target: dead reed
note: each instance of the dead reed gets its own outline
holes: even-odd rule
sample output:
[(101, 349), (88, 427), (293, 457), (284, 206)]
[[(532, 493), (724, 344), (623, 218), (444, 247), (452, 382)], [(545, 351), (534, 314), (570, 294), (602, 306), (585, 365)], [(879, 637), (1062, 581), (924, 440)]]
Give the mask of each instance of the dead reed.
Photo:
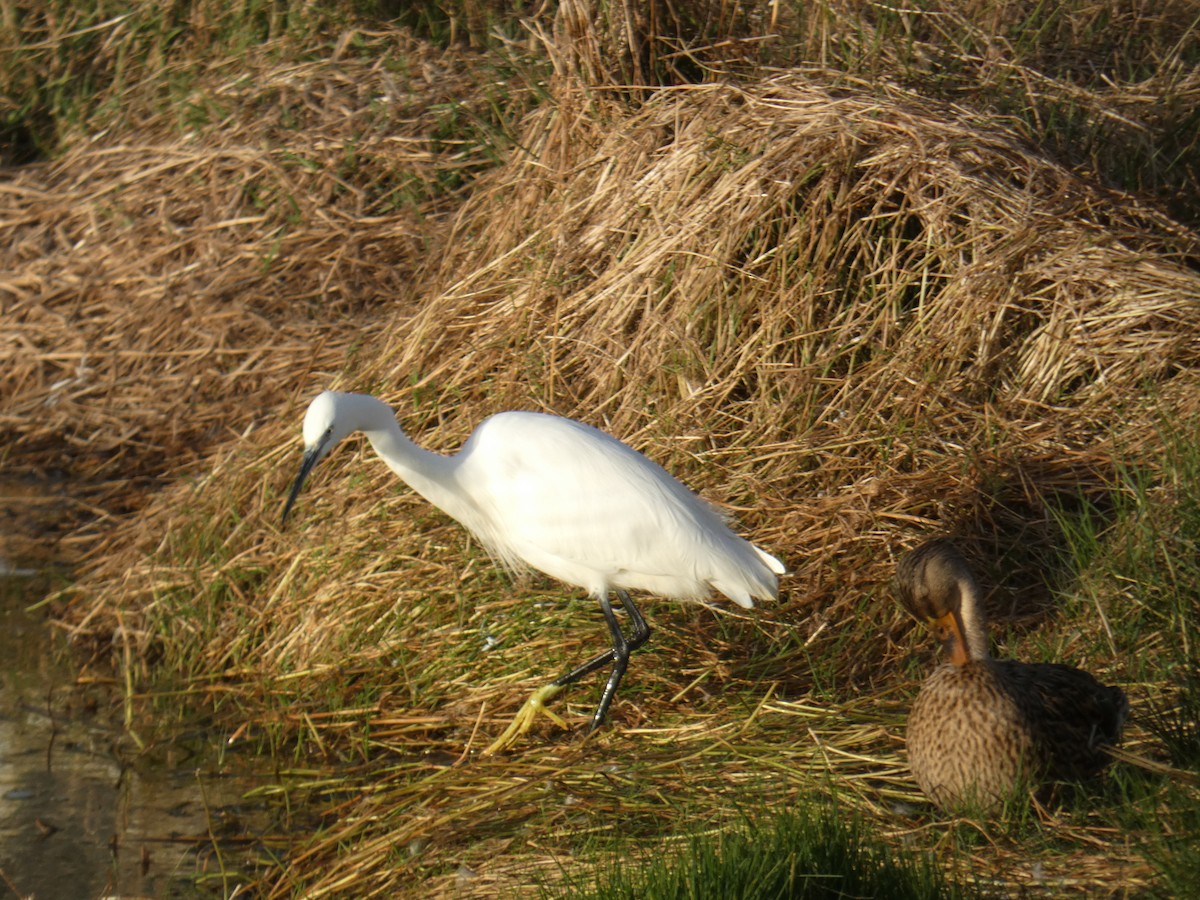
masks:
[(0, 390), (6, 401), (0, 415), (11, 466), (64, 473), (76, 483), (111, 485), (94, 497), (86, 518), (128, 511), (133, 486), (202, 467), (211, 447), (254, 428), (295, 389), (296, 372), (334, 372), (383, 319), (417, 304), (412, 281), (450, 194), (434, 188), (480, 165), (482, 149), (434, 139), (443, 106), (484, 75), (467, 54), (451, 61), (399, 33), (360, 37), (362, 54), (319, 63), (274, 64), (269, 46), (252, 57), (209, 62), (205, 89), (191, 99), (195, 130), (180, 133), (176, 110), (142, 110), (136, 129), (124, 134), (99, 133), (80, 140), (55, 161), (19, 168), (5, 184), (0, 237), (5, 325)]
[[(6, 461), (104, 483), (76, 540), (88, 559), (57, 612), (81, 652), (120, 671), (131, 708), (166, 684), (261, 754), (303, 753), (326, 771), (285, 780), (281, 790), (322, 804), (327, 824), (282, 866), (260, 873), (261, 893), (276, 896), (488, 895), (525, 891), (632, 833), (658, 854), (684, 834), (720, 829), (741, 810), (834, 795), (898, 844), (946, 854), (947, 866), (1005, 891), (1136, 892), (1153, 881), (1154, 867), (1102, 817), (1047, 810), (1039, 825), (1057, 836), (1031, 859), (1024, 840), (980, 822), (951, 826), (929, 815), (904, 771), (902, 715), (931, 656), (886, 594), (895, 553), (931, 531), (955, 532), (999, 588), (988, 603), (1019, 637), (1063, 617), (1063, 510), (1111, 508), (1121, 466), (1158, 464), (1164, 422), (1195, 422), (1200, 343), (1197, 236), (1151, 202), (1104, 187), (1031, 147), (1025, 128), (914, 89), (805, 66), (736, 81), (663, 87), (635, 98), (561, 53), (542, 102), (517, 121), (502, 163), (486, 169), (487, 147), (438, 139), (448, 101), (481, 96), (480, 70), (394, 32), (369, 37), (378, 51), (404, 40), (405, 70), (352, 55), (320, 63), (216, 65), (196, 97), (224, 107), (187, 134), (159, 119), (134, 134), (97, 135), (54, 160), (22, 169), (1, 189), (5, 363), (0, 379)], [(791, 564), (779, 604), (746, 614), (652, 603), (653, 647), (637, 657), (608, 729), (584, 744), (545, 729), (504, 759), (472, 758), (533, 688), (601, 647), (603, 631), (592, 608), (536, 577), (512, 586), (458, 528), (403, 489), (367, 452), (342, 451), (307, 492), (287, 533), (278, 529), (281, 496), (294, 471), (302, 402), (329, 383), (381, 393), (420, 443), (451, 451), (488, 412), (520, 406), (577, 416), (621, 436), (728, 509), (744, 532)], [(1125, 643), (1082, 638), (1090, 667), (1143, 700), (1161, 694), (1167, 674), (1134, 675)], [(1135, 725), (1131, 750), (1162, 757), (1154, 737)], [(592, 706), (587, 685), (565, 697), (571, 714)], [(1071, 626), (1098, 636), (1100, 624), (1081, 615)]]

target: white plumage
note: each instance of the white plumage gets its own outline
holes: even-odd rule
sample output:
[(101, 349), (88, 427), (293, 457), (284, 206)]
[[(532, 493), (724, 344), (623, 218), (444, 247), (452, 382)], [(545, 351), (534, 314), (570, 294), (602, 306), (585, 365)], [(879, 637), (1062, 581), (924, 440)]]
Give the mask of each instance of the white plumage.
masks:
[[(626, 591), (640, 590), (675, 599), (703, 599), (714, 589), (745, 608), (777, 595), (778, 576), (786, 570), (777, 559), (734, 534), (717, 511), (651, 460), (604, 432), (574, 420), (536, 412), (502, 412), (483, 420), (456, 455), (444, 456), (420, 448), (404, 435), (390, 407), (372, 396), (325, 391), (311, 402), (304, 421), (305, 456), (284, 510), (285, 519), (309, 472), (342, 438), (362, 430), (380, 457), (413, 489), (468, 528), (500, 563), (515, 570), (529, 567), (586, 590), (600, 601), (614, 639), (613, 649), (568, 673), (534, 695), (509, 729), (488, 751), (494, 751), (525, 730), (545, 701), (574, 680), (612, 661), (613, 672), (591, 726), (600, 725), (627, 665), (629, 652), (644, 643), (649, 631)], [(623, 637), (607, 599), (615, 590), (635, 625), (631, 637)]]

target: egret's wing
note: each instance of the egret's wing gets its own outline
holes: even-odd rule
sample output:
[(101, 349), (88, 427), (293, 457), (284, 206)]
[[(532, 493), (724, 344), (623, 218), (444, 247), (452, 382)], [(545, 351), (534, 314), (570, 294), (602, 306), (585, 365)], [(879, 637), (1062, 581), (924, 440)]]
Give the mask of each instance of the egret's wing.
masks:
[(485, 509), (501, 548), (540, 570), (588, 589), (640, 576), (648, 589), (679, 596), (702, 596), (722, 575), (713, 568), (713, 559), (733, 553), (747, 555), (758, 569), (764, 565), (754, 548), (731, 533), (717, 512), (654, 462), (601, 431), (571, 420), (533, 413), (505, 413), (486, 420), (465, 448), (461, 474), (471, 482), (465, 486)]

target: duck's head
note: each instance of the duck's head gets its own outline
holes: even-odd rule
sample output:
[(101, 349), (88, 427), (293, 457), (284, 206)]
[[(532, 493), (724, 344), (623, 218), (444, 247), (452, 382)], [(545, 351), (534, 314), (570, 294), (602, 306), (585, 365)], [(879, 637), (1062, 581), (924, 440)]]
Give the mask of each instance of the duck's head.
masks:
[(977, 587), (970, 569), (951, 541), (945, 538), (936, 538), (927, 541), (905, 555), (899, 562), (893, 584), (894, 593), (911, 615), (928, 626), (942, 643), (952, 664), (961, 666), (972, 659), (987, 658), (987, 641)]

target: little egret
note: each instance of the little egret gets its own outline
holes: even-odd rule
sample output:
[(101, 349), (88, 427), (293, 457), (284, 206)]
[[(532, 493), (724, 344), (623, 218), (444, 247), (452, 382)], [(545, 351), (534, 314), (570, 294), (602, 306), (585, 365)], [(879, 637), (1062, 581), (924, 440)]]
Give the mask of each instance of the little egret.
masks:
[[(456, 455), (444, 456), (418, 447), (402, 431), (390, 406), (370, 395), (325, 391), (311, 402), (303, 422), (304, 456), (283, 512), (284, 523), (309, 473), (343, 438), (359, 430), (366, 434), (377, 454), (415, 491), (466, 527), (501, 564), (513, 571), (532, 568), (589, 592), (599, 603), (611, 634), (613, 647), (535, 692), (508, 728), (485, 752), (493, 753), (508, 746), (530, 727), (539, 710), (566, 727), (544, 704), (570, 683), (611, 663), (611, 673), (588, 731), (595, 730), (603, 721), (628, 665), (630, 653), (645, 644), (651, 631), (627, 592), (633, 588), (675, 599), (704, 599), (713, 588), (746, 609), (755, 599), (775, 599), (784, 566), (776, 558), (731, 532), (719, 513), (655, 463), (617, 439), (587, 424), (549, 414), (517, 411), (497, 413), (482, 421)], [(628, 638), (621, 630), (608, 596), (614, 591), (633, 624)]]

